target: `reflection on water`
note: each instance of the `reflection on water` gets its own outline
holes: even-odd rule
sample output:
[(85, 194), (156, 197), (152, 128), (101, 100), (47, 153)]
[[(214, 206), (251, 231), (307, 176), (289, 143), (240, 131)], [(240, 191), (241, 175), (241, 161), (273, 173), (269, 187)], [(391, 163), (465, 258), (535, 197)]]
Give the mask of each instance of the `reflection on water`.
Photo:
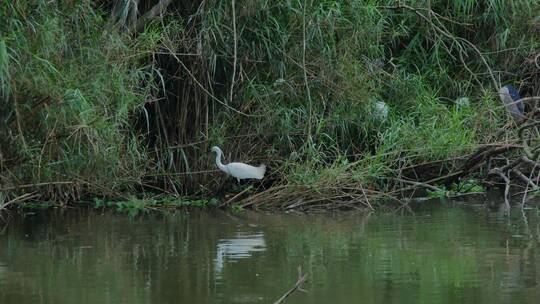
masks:
[(251, 257), (253, 252), (265, 251), (266, 247), (264, 238), (264, 234), (260, 232), (256, 234), (245, 234), (241, 232), (237, 232), (234, 238), (227, 238), (218, 240), (215, 264), (215, 270), (216, 274), (220, 274), (224, 265), (224, 258), (233, 261), (237, 259), (247, 258)]
[(0, 262), (0, 282), (2, 282), (6, 274), (6, 269)]
[(62, 213), (39, 214), (15, 219), (0, 235), (0, 303), (272, 303), (295, 283), (298, 265), (310, 276), (304, 287), (310, 292), (294, 294), (287, 302), (294, 303), (537, 303), (540, 296), (539, 280), (540, 272), (540, 212), (536, 209), (514, 210), (507, 216), (481, 208), (438, 205), (415, 210), (414, 214), (379, 213), (368, 215), (357, 214), (293, 215), (253, 213), (247, 212), (239, 214), (190, 212), (171, 215), (155, 215), (132, 219), (114, 213), (76, 210)]

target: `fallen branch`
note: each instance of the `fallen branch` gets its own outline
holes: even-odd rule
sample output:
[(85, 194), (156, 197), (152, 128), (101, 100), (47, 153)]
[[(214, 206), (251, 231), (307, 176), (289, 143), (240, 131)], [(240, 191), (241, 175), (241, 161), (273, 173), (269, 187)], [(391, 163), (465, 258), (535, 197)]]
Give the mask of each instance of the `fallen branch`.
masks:
[(56, 185), (69, 185), (75, 183), (72, 181), (60, 181), (56, 182), (47, 182), (31, 184), (27, 184), (2, 188), (0, 188), (0, 192), (14, 190), (28, 188), (40, 187)]
[(533, 190), (537, 190), (538, 188), (538, 186), (529, 178), (520, 171), (521, 170), (515, 169), (511, 169), (513, 170), (509, 171), (517, 176), (525, 183), (529, 186), (531, 186)]
[(288, 297), (297, 290), (306, 292), (301, 287), (301, 285), (305, 282), (307, 278), (307, 274), (302, 274), (301, 268), (299, 267), (298, 269), (299, 277), (297, 281), (292, 288), (288, 290), (285, 294), (276, 301), (275, 300), (274, 304), (279, 304), (283, 303), (286, 299)]
[(252, 189), (254, 187), (251, 185), (239, 193), (235, 195), (231, 198), (223, 203), (219, 205), (220, 208), (226, 206), (232, 202), (237, 198), (247, 191)]
[(32, 193), (26, 193), (22, 195), (17, 197), (5, 203), (0, 205), (0, 210), (6, 209), (9, 205), (16, 203), (20, 203), (25, 201), (30, 200), (39, 196), (38, 194)]
[(444, 184), (449, 185), (457, 181), (462, 177), (467, 175), (472, 172), (484, 165), (487, 160), (493, 157), (518, 148), (524, 148), (521, 145), (504, 143), (497, 146), (484, 146), (480, 148), (472, 155), (466, 160), (459, 170), (457, 170), (456, 174), (451, 174), (445, 179)]
[(400, 178), (394, 178), (395, 180), (408, 184), (418, 187), (430, 189), (430, 190), (440, 192), (438, 191), (443, 191), (443, 189), (437, 187), (426, 183), (415, 181), (402, 179)]

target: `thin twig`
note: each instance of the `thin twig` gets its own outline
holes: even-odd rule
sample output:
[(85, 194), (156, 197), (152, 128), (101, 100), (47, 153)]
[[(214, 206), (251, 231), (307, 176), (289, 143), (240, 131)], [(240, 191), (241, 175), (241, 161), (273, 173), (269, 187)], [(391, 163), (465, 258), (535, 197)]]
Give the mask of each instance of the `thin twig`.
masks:
[(374, 209), (371, 204), (367, 196), (363, 186), (361, 184), (360, 186), (361, 190), (365, 199), (366, 203), (371, 210), (375, 210)]
[[(476, 52), (487, 69), (494, 86), (498, 92), (500, 86), (495, 77), (492, 70), (482, 52), (471, 42), (464, 38), (455, 36), (450, 32), (446, 28), (440, 20), (439, 20), (441, 16), (430, 9), (412, 7), (405, 4), (401, 4), (396, 6), (380, 6), (377, 8), (388, 9), (405, 9), (411, 11), (428, 23), (437, 33), (449, 39), (456, 44), (460, 56), (460, 60), (468, 72), (476, 78), (476, 74), (472, 72), (463, 59), (463, 54), (466, 54), (462, 44), (463, 43), (469, 46)], [(438, 23), (439, 24), (435, 24), (431, 17), (433, 16)], [(427, 16), (422, 11), (426, 12)], [(449, 48), (448, 51), (450, 53)]]
[(230, 88), (229, 97), (229, 103), (232, 104), (233, 100), (233, 95), (235, 80), (236, 73), (237, 59), (237, 37), (236, 22), (235, 1), (236, 0), (232, 0), (231, 3), (232, 8), (233, 30), (233, 52), (234, 50), (233, 57), (234, 55), (233, 64), (233, 70)]

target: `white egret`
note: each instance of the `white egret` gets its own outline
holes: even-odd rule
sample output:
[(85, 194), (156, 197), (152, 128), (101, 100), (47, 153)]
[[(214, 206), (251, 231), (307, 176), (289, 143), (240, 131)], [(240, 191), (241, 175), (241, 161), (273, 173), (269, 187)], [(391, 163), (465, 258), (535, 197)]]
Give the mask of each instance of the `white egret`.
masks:
[(262, 163), (259, 167), (255, 167), (244, 163), (235, 162), (227, 164), (226, 165), (221, 162), (221, 158), (223, 154), (222, 150), (219, 147), (215, 146), (211, 148), (211, 151), (216, 152), (216, 164), (219, 169), (228, 174), (236, 178), (239, 183), (243, 179), (259, 179), (259, 180), (263, 178), (266, 170), (266, 166)]

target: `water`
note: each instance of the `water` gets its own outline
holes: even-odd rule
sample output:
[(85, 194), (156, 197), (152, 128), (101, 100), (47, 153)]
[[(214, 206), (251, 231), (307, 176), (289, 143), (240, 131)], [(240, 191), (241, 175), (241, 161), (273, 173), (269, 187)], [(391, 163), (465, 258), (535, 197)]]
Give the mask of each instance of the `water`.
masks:
[(28, 215), (24, 219), (16, 218), (0, 232), (0, 303), (215, 303), (272, 303), (293, 285), (298, 278), (297, 267), (308, 273), (308, 281), (303, 287), (308, 293), (295, 292), (285, 303), (538, 303), (540, 267), (540, 212), (536, 209), (514, 210), (510, 217), (478, 207), (436, 205), (432, 207), (415, 210), (414, 214), (379, 213), (368, 215), (352, 213), (309, 215), (250, 213), (230, 214), (219, 212), (180, 212), (174, 215), (150, 215), (133, 219), (110, 212), (81, 210)]

